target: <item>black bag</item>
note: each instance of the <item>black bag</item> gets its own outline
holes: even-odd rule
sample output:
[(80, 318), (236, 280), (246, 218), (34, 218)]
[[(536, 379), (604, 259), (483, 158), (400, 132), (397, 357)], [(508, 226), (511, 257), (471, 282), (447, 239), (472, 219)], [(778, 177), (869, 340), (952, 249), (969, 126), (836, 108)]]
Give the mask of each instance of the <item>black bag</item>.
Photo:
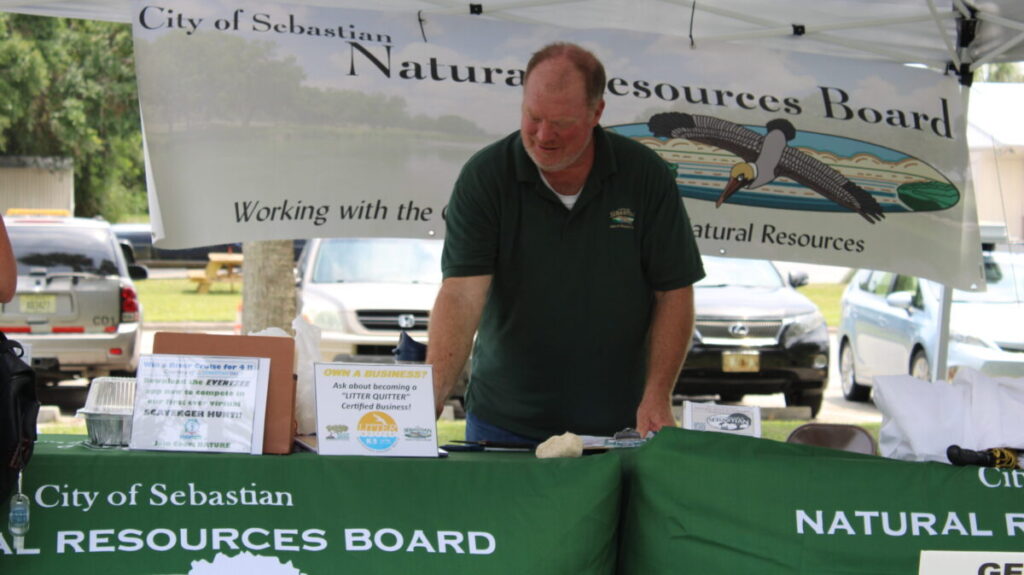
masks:
[(40, 406), (36, 393), (36, 378), (34, 370), (22, 360), (24, 351), (20, 343), (9, 339), (0, 331), (0, 507), (6, 503), (16, 485), (18, 474), (25, 466), (31, 457), (37, 435), (36, 430), (37, 419)]

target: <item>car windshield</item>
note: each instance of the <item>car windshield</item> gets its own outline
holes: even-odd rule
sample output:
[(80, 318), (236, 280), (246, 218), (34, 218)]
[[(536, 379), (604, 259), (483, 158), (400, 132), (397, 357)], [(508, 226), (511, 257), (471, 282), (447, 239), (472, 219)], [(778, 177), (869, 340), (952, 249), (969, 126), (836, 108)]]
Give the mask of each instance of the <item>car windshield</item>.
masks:
[(967, 302), (1011, 303), (1024, 301), (1024, 258), (990, 254), (984, 258), (984, 265), (987, 287), (986, 291), (975, 292), (959, 290), (954, 290), (953, 301)]
[(712, 256), (703, 256), (703, 260), (706, 276), (695, 285), (699, 288), (703, 287), (708, 288), (713, 287), (734, 286), (772, 288), (778, 288), (784, 285), (780, 275), (772, 263), (767, 260), (760, 260), (716, 257)]
[(118, 275), (119, 273), (109, 232), (103, 229), (93, 228), (10, 226), (8, 230), (16, 260), (19, 275), (29, 275), (33, 268), (44, 268), (48, 274), (73, 272), (103, 275)]
[(361, 283), (441, 283), (441, 262), (443, 240), (342, 238), (321, 240), (314, 264), (312, 282), (319, 283), (356, 282)]

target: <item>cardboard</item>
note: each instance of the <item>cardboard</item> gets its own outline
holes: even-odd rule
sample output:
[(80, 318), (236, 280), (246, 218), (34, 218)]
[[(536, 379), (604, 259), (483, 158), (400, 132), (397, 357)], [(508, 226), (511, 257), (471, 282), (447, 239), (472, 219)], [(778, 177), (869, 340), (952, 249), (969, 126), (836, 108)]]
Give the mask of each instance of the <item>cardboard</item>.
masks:
[(263, 449), (263, 454), (287, 454), (291, 452), (296, 423), (294, 418), (296, 385), (294, 372), (295, 354), (294, 339), (286, 337), (226, 335), (172, 332), (157, 332), (154, 337), (153, 353), (163, 354), (233, 356), (240, 357), (265, 357), (271, 359)]

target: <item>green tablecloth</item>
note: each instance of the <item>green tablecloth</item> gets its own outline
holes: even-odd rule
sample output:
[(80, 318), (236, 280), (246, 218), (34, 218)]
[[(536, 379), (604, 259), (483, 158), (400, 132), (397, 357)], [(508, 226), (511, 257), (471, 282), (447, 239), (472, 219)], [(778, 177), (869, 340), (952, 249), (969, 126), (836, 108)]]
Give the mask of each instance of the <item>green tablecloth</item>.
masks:
[(723, 434), (672, 429), (661, 432), (656, 440), (623, 459), (628, 480), (625, 490), (619, 573), (630, 574), (666, 573), (707, 575), (719, 573), (837, 575), (917, 575), (920, 550), (1024, 551), (1024, 471), (953, 467), (936, 463), (913, 463)]
[[(6, 503), (0, 547), (0, 574), (133, 573), (352, 573), (423, 574), (436, 573), (539, 574), (614, 573), (620, 502), (620, 459), (605, 455), (569, 460), (539, 460), (525, 454), (454, 454), (446, 460), (319, 456), (308, 453), (272, 456), (139, 452), (88, 449), (76, 438), (42, 438), (25, 476), (25, 492), (33, 499), (31, 525), (23, 554), (10, 554), (11, 538), (6, 532)], [(256, 567), (290, 563), (295, 570), (273, 570)], [(245, 552), (257, 556), (249, 566), (242, 563)]]
[[(0, 573), (206, 574), (347, 573), (626, 574), (706, 574), (727, 573), (843, 575), (917, 575), (920, 550), (1024, 551), (1024, 473), (898, 461), (731, 435), (668, 429), (643, 448), (568, 460), (538, 460), (527, 454), (455, 454), (444, 460), (317, 456), (313, 454), (259, 456), (90, 450), (75, 439), (61, 443), (47, 437), (39, 444), (24, 481), (34, 504), (26, 554), (11, 555), (9, 535), (0, 540)], [(254, 564), (241, 567), (245, 553)]]

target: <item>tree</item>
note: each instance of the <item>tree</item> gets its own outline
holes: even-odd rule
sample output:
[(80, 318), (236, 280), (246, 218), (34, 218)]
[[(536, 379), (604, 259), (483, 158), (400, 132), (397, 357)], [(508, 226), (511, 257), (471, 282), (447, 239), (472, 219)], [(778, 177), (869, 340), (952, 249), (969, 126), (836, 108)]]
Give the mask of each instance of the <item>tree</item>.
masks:
[(117, 220), (126, 213), (144, 211), (146, 204), (141, 132), (130, 27), (124, 24), (0, 13), (0, 154), (34, 156), (64, 156), (73, 158), (75, 170), (76, 215), (88, 216), (102, 215), (108, 219)]
[(246, 334), (263, 330), (269, 327), (277, 327), (293, 334), (291, 324), (296, 312), (293, 244), (291, 240), (262, 241), (246, 242), (242, 245), (245, 256), (245, 278), (243, 284), (243, 297), (242, 332)]
[(1016, 63), (998, 63), (996, 64), (987, 64), (979, 67), (976, 79), (980, 81), (991, 82), (1024, 82), (1024, 73)]

